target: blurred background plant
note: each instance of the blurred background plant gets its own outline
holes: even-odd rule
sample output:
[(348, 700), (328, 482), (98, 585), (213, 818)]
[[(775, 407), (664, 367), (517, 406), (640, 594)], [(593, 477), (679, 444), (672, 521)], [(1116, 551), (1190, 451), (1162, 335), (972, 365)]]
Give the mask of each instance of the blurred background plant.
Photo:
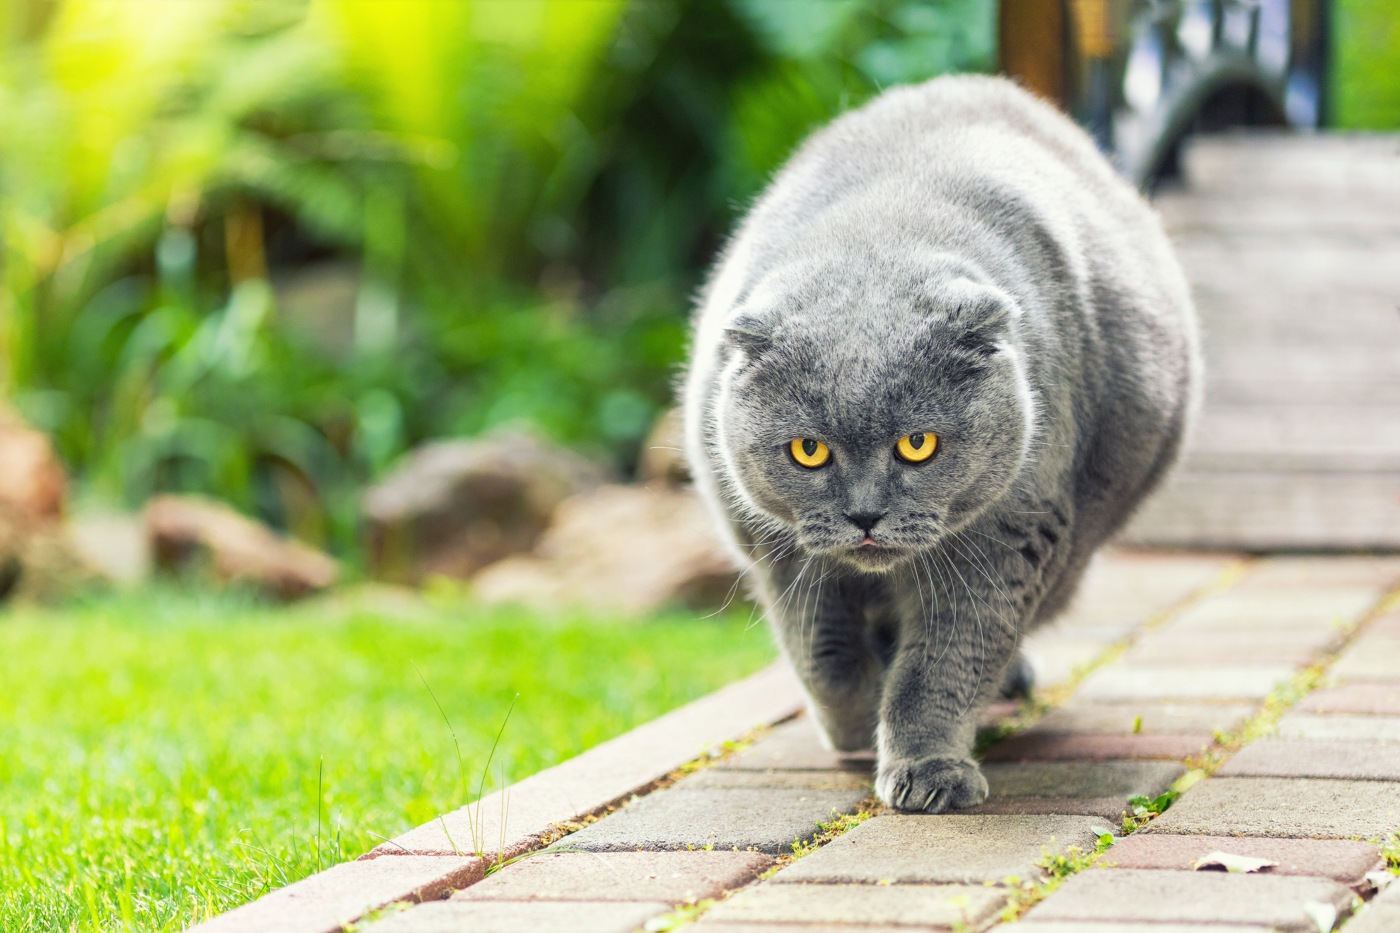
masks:
[(521, 421), (625, 468), (667, 395), (683, 349), (688, 298), (736, 212), (809, 128), (889, 84), (947, 70), (991, 67), (995, 12), (979, 2), (599, 2), (305, 3), (208, 0), (198, 3), (22, 0), (5, 6), (0, 80), (0, 215), (5, 245), (0, 310), (0, 386), (35, 425), (51, 433), (88, 499), (134, 508), (158, 490), (210, 493), (341, 552), (355, 540), (357, 491), (416, 441)]
[[(54, 438), (86, 500), (134, 508), (156, 491), (207, 492), (343, 554), (354, 554), (358, 491), (414, 443), (520, 421), (627, 470), (682, 360), (689, 300), (730, 223), (805, 132), (888, 85), (948, 71), (991, 70), (996, 59), (997, 5), (967, 0), (662, 0), (397, 2), (260, 0), (12, 0), (0, 13), (0, 391)], [(1400, 126), (1400, 79), (1392, 67), (1400, 36), (1385, 0), (1340, 0), (1335, 9), (1338, 125)]]

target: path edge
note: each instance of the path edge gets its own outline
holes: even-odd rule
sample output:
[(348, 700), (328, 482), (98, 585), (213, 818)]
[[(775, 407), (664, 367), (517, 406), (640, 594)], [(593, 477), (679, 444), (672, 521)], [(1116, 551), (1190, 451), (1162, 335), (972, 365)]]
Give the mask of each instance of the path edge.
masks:
[(678, 769), (710, 755), (755, 730), (792, 718), (802, 709), (802, 691), (786, 662), (780, 661), (573, 757), (382, 843), (358, 859), (329, 868), (189, 928), (200, 933), (254, 930), (275, 933), (337, 933), (367, 914), (396, 902), (430, 900), (480, 880), (490, 864), (515, 858), (548, 844), (565, 826), (589, 819), (656, 785)]

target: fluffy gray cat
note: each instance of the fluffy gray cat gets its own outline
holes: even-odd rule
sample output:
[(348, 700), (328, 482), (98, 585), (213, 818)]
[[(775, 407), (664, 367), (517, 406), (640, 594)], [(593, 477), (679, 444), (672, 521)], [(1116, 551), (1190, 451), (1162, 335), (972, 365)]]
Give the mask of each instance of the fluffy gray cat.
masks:
[(687, 452), (700, 490), (745, 565), (779, 642), (808, 692), (811, 713), (835, 750), (877, 750), (876, 792), (890, 806), (929, 813), (974, 805), (986, 798), (987, 784), (971, 754), (978, 711), (1001, 690), (1030, 687), (1019, 640), (1066, 606), (1094, 550), (1120, 526), (1176, 459), (1199, 382), (1194, 315), (1186, 284), (1155, 215), (1068, 119), (1003, 79), (951, 77), (889, 91), (810, 137), (775, 178), (728, 243), (702, 296), (685, 390)]

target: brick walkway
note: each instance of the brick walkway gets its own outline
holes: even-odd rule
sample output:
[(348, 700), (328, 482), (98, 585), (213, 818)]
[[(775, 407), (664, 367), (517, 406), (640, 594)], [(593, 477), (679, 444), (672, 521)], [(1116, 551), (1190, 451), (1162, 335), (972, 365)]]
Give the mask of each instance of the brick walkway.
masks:
[[(1029, 644), (1043, 674), (1037, 708), (992, 710), (984, 759), (992, 796), (975, 810), (936, 816), (885, 813), (870, 796), (871, 761), (840, 760), (821, 749), (806, 718), (789, 718), (736, 753), (708, 757), (659, 783), (647, 778), (696, 753), (695, 728), (719, 729), (710, 738), (737, 737), (754, 723), (782, 718), (797, 700), (791, 682), (757, 678), (733, 688), (721, 704), (684, 710), (513, 788), (524, 815), (492, 816), (498, 799), (448, 815), (377, 849), (370, 859), (344, 865), (209, 923), (208, 929), (334, 930), (378, 903), (417, 900), (374, 912), (357, 928), (374, 933), (426, 933), (451, 930), (604, 933), (671, 929), (686, 922), (721, 933), (767, 930), (1001, 930), (1015, 922), (1028, 933), (1318, 930), (1334, 922), (1351, 933), (1400, 930), (1400, 883), (1385, 889), (1384, 846), (1400, 866), (1394, 833), (1400, 829), (1400, 558), (1240, 558), (1224, 555), (1115, 553), (1100, 558), (1073, 613)], [(1253, 873), (1192, 869), (1199, 859), (1219, 853), (1274, 863)], [(470, 834), (510, 862), (460, 855)], [(610, 807), (606, 786), (649, 789)], [(604, 815), (561, 821), (555, 813)], [(552, 805), (555, 791), (575, 799)]]

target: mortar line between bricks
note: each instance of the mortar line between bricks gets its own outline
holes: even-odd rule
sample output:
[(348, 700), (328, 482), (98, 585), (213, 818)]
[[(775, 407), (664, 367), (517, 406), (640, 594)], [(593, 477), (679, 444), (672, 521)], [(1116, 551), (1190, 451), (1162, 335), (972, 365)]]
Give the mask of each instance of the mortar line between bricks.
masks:
[(1168, 606), (1149, 615), (1127, 634), (1109, 643), (1089, 660), (1077, 666), (1066, 680), (1045, 691), (1043, 695), (1029, 697), (1019, 710), (1004, 722), (1011, 728), (997, 734), (993, 744), (1006, 740), (1027, 730), (1051, 711), (1064, 705), (1090, 675), (1120, 659), (1146, 632), (1163, 627), (1187, 610), (1208, 599), (1228, 592), (1259, 562), (1257, 557), (1241, 555), (1233, 558), (1214, 578)]
[(1252, 742), (1269, 734), (1282, 716), (1320, 686), (1328, 671), (1335, 665), (1342, 655), (1374, 622), (1400, 603), (1400, 582), (1392, 585), (1370, 607), (1362, 612), (1355, 622), (1339, 629), (1336, 639), (1318, 652), (1306, 666), (1300, 667), (1282, 687), (1277, 687), (1261, 701), (1259, 711), (1235, 730), (1234, 741), (1212, 743), (1225, 755), (1204, 760), (1198, 765), (1205, 778), (1213, 775), (1236, 753)]
[[(1070, 678), (1047, 692), (1048, 696), (1028, 698), (1020, 711), (1008, 718), (1015, 728), (997, 736), (995, 744), (1027, 729), (1045, 714), (1067, 702), (1086, 678), (1096, 670), (1113, 662), (1135, 643), (1142, 633), (1164, 625), (1198, 603), (1229, 591), (1259, 562), (1257, 557), (1242, 555), (1233, 558), (1213, 579), (1159, 610), (1150, 614), (1127, 635), (1109, 644), (1089, 661), (1075, 669)], [(726, 891), (720, 897), (707, 903), (675, 905), (671, 915), (685, 924), (692, 923), (718, 904), (741, 892), (766, 883), (783, 868), (823, 847), (866, 819), (890, 811), (873, 796), (861, 803), (853, 821), (843, 822), (835, 832), (827, 831), (815, 834), (803, 853), (780, 857), (773, 867), (746, 884)], [(1013, 901), (1014, 891), (1007, 896), (1008, 905)]]
[[(1260, 701), (1258, 711), (1234, 731), (1240, 740), (1226, 743), (1218, 737), (1202, 756), (1193, 756), (1181, 762), (1190, 769), (1173, 787), (1182, 797), (1196, 786), (1209, 779), (1237, 753), (1251, 743), (1270, 734), (1280, 718), (1320, 685), (1329, 670), (1347, 649), (1377, 620), (1400, 606), (1400, 581), (1391, 584), (1374, 603), (1360, 614), (1354, 623), (1341, 627), (1335, 640), (1315, 655), (1310, 664), (1299, 668), (1291, 678)], [(1019, 921), (1030, 908), (1047, 899), (1070, 877), (1092, 866), (1102, 857), (1112, 851), (1111, 847), (1078, 864), (1074, 864), (1039, 897), (1021, 907), (1014, 917), (1002, 917), (1005, 924)], [(1120, 838), (1125, 838), (1142, 829), (1161, 813), (1155, 813), (1133, 827)], [(1351, 911), (1339, 917), (1335, 929), (1341, 930), (1356, 911)], [(1194, 759), (1199, 757), (1206, 759), (1198, 763)]]

